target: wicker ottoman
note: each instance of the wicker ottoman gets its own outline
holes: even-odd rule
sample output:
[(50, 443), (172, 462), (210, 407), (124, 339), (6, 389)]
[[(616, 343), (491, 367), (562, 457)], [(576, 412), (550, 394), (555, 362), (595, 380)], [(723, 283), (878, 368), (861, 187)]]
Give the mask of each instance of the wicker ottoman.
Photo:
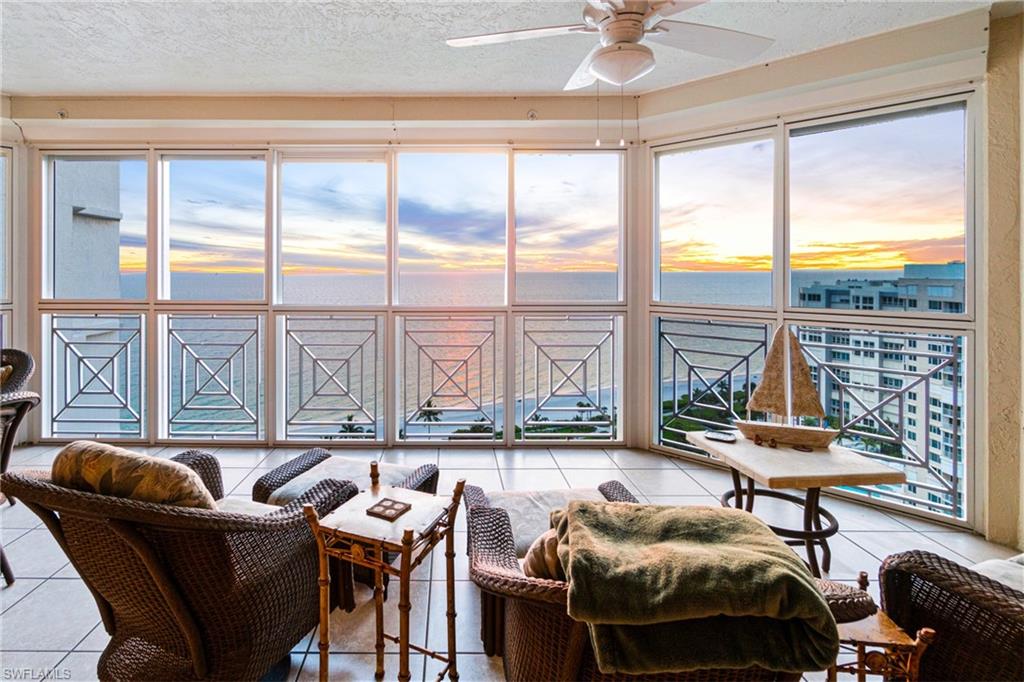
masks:
[[(254, 501), (282, 506), (299, 496), (318, 482), (327, 479), (350, 481), (362, 490), (370, 486), (370, 464), (363, 460), (341, 456), (333, 456), (323, 448), (314, 448), (269, 471), (254, 484), (252, 496)], [(431, 464), (414, 467), (383, 463), (378, 465), (381, 484), (411, 489), (436, 495), (439, 473), (437, 465)], [(332, 595), (333, 606), (341, 605), (347, 612), (355, 608), (353, 579), (369, 585), (373, 585), (373, 574), (360, 566), (354, 569), (350, 564), (332, 561), (331, 570), (336, 582)], [(384, 575), (385, 599), (390, 576)], [(395, 557), (388, 556), (388, 561), (392, 561)]]
[(463, 497), (467, 511), (468, 538), (467, 547), (470, 556), (471, 578), (481, 589), (481, 638), (487, 656), (503, 655), (505, 612), (505, 597), (490, 591), (476, 577), (478, 562), (488, 563), (491, 555), (481, 555), (473, 549), (481, 538), (485, 547), (492, 545), (495, 529), (490, 522), (491, 516), (483, 512), (490, 510), (501, 510), (504, 521), (503, 531), (508, 537), (503, 539), (512, 545), (511, 558), (515, 570), (522, 576), (517, 559), (522, 557), (532, 541), (546, 530), (547, 514), (552, 510), (563, 507), (571, 500), (592, 499), (638, 503), (637, 499), (618, 480), (610, 480), (593, 489), (572, 489), (518, 493), (530, 496), (526, 511), (517, 512), (515, 522), (511, 521), (509, 512), (500, 505), (509, 501), (509, 496), (518, 494), (508, 492), (487, 494), (478, 486), (466, 485)]

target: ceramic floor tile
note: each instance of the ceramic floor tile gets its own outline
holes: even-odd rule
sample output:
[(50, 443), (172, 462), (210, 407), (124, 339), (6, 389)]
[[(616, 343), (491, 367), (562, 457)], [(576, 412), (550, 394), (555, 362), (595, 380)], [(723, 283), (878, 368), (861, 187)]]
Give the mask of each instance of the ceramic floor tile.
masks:
[[(470, 653), (464, 654), (460, 652), (457, 657), (457, 666), (461, 682), (504, 682), (505, 678), (504, 674), (502, 658), (497, 656), (491, 657), (481, 654)], [(444, 663), (428, 658), (426, 662), (425, 681), (430, 682), (436, 679), (437, 675), (443, 669)]]
[(716, 461), (698, 454), (684, 453), (677, 456), (666, 455), (673, 463), (676, 467), (684, 470), (695, 469), (704, 469), (716, 466), (709, 462)]
[(48, 578), (57, 572), (68, 563), (67, 557), (48, 529), (43, 528), (29, 531), (10, 544), (4, 546), (4, 550), (16, 576), (20, 578)]
[(45, 446), (31, 446), (24, 451), (19, 451), (16, 456), (12, 453), (12, 464), (25, 465), (41, 468), (47, 468), (52, 464), (53, 460), (62, 449), (62, 446), (43, 445)]
[(274, 448), (258, 463), (257, 468), (266, 470), (267, 469), (275, 468), (294, 459), (311, 448), (302, 449), (284, 448)]
[(52, 673), (54, 668), (65, 655), (63, 651), (51, 651), (47, 652), (5, 652), (0, 655), (0, 680), (42, 680)]
[(623, 472), (642, 493), (647, 496), (664, 495), (704, 495), (708, 492), (696, 481), (683, 471), (679, 470), (624, 469)]
[(218, 449), (213, 453), (219, 461), (222, 468), (252, 468), (258, 466), (273, 450), (269, 448), (225, 447)]
[(913, 530), (920, 532), (964, 532), (966, 529), (952, 525), (947, 524), (893, 511), (887, 509), (886, 513), (892, 517), (897, 521)]
[(106, 631), (101, 622), (75, 647), (75, 651), (84, 652), (102, 652), (110, 642), (110, 636)]
[(692, 506), (702, 506), (721, 507), (718, 499), (709, 495), (688, 495), (686, 496), (647, 496), (647, 503), (657, 505)]
[(390, 463), (403, 464), (413, 466), (419, 466), (423, 464), (437, 464), (439, 452), (437, 448), (411, 448), (403, 449), (385, 449), (381, 461)]
[(501, 489), (501, 477), (496, 469), (446, 469), (442, 468), (439, 473), (437, 493), (451, 494), (458, 479), (463, 478), (468, 485), (474, 485), (481, 488), (485, 491)]
[(504, 490), (535, 490), (564, 489), (570, 487), (562, 472), (557, 469), (501, 469), (499, 472)]
[[(329, 657), (329, 666), (328, 679), (332, 682), (369, 682), (373, 680), (376, 667), (376, 659), (374, 654), (338, 654), (332, 653)], [(298, 682), (314, 682), (318, 680), (319, 668), (319, 658), (317, 652), (313, 651), (307, 655), (297, 678)], [(384, 663), (385, 671), (385, 679), (397, 679), (399, 663), (398, 654), (386, 654)], [(410, 657), (410, 671), (412, 680), (422, 680), (424, 655), (412, 653)], [(461, 678), (466, 682), (471, 682), (466, 678)]]
[[(356, 583), (356, 609), (349, 614), (338, 608), (332, 612), (330, 624), (330, 635), (331, 651), (338, 653), (373, 653), (375, 649), (375, 628), (374, 605), (371, 588)], [(410, 627), (411, 641), (422, 645), (426, 638), (426, 630), (430, 584), (428, 580), (410, 581), (410, 597), (412, 608), (410, 615)], [(385, 633), (398, 635), (398, 623), (399, 584), (397, 579), (393, 579), (390, 584), (388, 598), (384, 605)], [(316, 652), (318, 639), (314, 638), (310, 648)], [(394, 644), (389, 642), (388, 649), (397, 651)]]
[(356, 459), (367, 462), (376, 461), (380, 461), (384, 452), (383, 448), (377, 447), (335, 447), (328, 450), (332, 455)]
[[(466, 552), (467, 546), (467, 532), (455, 532), (455, 580), (469, 580), (469, 560)], [(443, 581), (446, 577), (445, 543), (441, 542), (433, 551), (431, 558), (432, 576), (435, 581)]]
[(14, 569), (16, 579), (14, 583), (10, 585), (3, 584), (0, 580), (0, 599), (0, 615), (14, 605), (43, 583), (44, 579), (38, 579), (19, 577), (16, 568), (12, 563), (12, 569)]
[(93, 682), (98, 680), (97, 669), (101, 652), (80, 652), (76, 651), (68, 654), (54, 666), (54, 670), (48, 680), (53, 680), (57, 682)]
[(839, 522), (840, 529), (844, 531), (890, 531), (899, 532), (911, 529), (895, 518), (878, 509), (837, 497), (827, 496), (822, 496), (820, 505), (834, 514)]
[(3, 627), (0, 633), (0, 651), (70, 651), (99, 623), (99, 614), (92, 596), (81, 580), (48, 580), (15, 604), (3, 616)]
[[(861, 571), (866, 571), (872, 579), (876, 576), (879, 563), (878, 559), (840, 533), (828, 539), (832, 554), (831, 569), (825, 577), (840, 580), (856, 580)], [(806, 550), (802, 547), (794, 547), (794, 551), (803, 559), (806, 560)], [(821, 560), (821, 552), (819, 548), (818, 553), (819, 563)]]
[(600, 484), (610, 481), (615, 480), (620, 482), (639, 499), (644, 495), (637, 486), (619, 469), (609, 468), (611, 469), (563, 469), (562, 473), (572, 488), (597, 488)]
[(615, 467), (614, 463), (603, 449), (573, 448), (551, 448), (550, 452), (561, 469), (586, 469)]
[(498, 468), (525, 469), (557, 468), (557, 464), (547, 448), (514, 448), (512, 449), (497, 449), (495, 452)]
[(620, 448), (606, 449), (607, 454), (619, 468), (642, 469), (671, 469), (677, 466), (666, 456), (644, 450)]
[(708, 494), (718, 497), (726, 491), (733, 489), (733, 483), (731, 473), (727, 470), (706, 466), (698, 469), (696, 468), (685, 469), (685, 473), (695, 480), (706, 490)]
[[(481, 627), (480, 616), (480, 590), (471, 582), (462, 580), (455, 583), (456, 619), (456, 648), (459, 652), (482, 653), (483, 647), (480, 638)], [(427, 648), (443, 652), (447, 650), (447, 595), (445, 582), (436, 580), (431, 583), (431, 593), (429, 633)]]
[(978, 563), (990, 559), (1003, 559), (1020, 554), (1020, 550), (989, 542), (979, 535), (965, 532), (957, 533), (948, 533), (944, 532), (934, 533), (923, 533), (923, 535), (933, 541), (965, 557), (972, 563)]
[(439, 453), (439, 467), (442, 471), (446, 469), (497, 469), (497, 464), (493, 448), (452, 448), (448, 449), (442, 448)]
[(235, 493), (248, 495), (251, 494), (251, 485), (246, 486), (240, 485), (249, 478), (253, 472), (253, 467), (241, 468), (226, 468), (222, 467), (221, 472), (224, 492), (226, 495)]
[(962, 565), (971, 565), (971, 561), (957, 552), (919, 533), (913, 531), (904, 533), (892, 532), (883, 533), (850, 531), (841, 533), (849, 539), (874, 556), (880, 561), (892, 554), (912, 550), (925, 550), (947, 558)]
[(42, 525), (42, 520), (23, 503), (10, 504), (9, 502), (0, 506), (0, 526), (4, 529), (31, 529)]

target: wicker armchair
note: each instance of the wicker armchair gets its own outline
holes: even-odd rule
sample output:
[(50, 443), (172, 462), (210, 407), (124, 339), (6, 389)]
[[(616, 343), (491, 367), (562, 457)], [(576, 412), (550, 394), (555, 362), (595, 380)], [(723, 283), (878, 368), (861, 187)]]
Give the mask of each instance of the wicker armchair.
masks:
[[(38, 405), (40, 399), (37, 394), (28, 390), (28, 383), (34, 372), (35, 364), (31, 355), (19, 350), (7, 348), (0, 351), (0, 365), (10, 365), (14, 370), (0, 390), (0, 474), (7, 471), (17, 434), (21, 424), (28, 413)], [(15, 576), (0, 543), (0, 573), (7, 585), (15, 583)], [(6, 501), (4, 494), (0, 491), (0, 504)]]
[(921, 658), (920, 680), (1024, 680), (1024, 593), (1018, 591), (942, 557), (925, 551), (910, 551), (886, 557), (880, 569), (882, 608), (904, 630), (912, 633), (923, 627), (933, 628), (936, 633), (934, 641)]
[[(358, 492), (351, 483), (325, 480), (294, 502), (270, 514), (255, 516), (150, 503), (83, 492), (54, 485), (46, 477), (9, 473), (0, 478), (6, 493), (23, 501), (48, 527), (94, 596), (106, 631), (113, 637), (99, 660), (98, 675), (102, 680), (229, 680), (258, 679), (318, 624), (317, 546), (301, 508), (306, 502), (325, 515)], [(215, 498), (223, 494), (219, 466), (214, 456), (194, 451), (173, 458), (195, 469)]]
[[(481, 639), (487, 656), (503, 655), (504, 627), (504, 597), (481, 589)], [(486, 523), (478, 528), (474, 527), (473, 509), (493, 508), (486, 494), (481, 488), (471, 485), (465, 485), (463, 499), (467, 512), (468, 535), (467, 540), (467, 553), (472, 559), (474, 539), (478, 534), (489, 534), (494, 530)], [(607, 500), (635, 503), (639, 502), (620, 481), (611, 480), (599, 485), (598, 489)], [(516, 559), (515, 549), (512, 558)]]
[(800, 674), (771, 672), (760, 668), (700, 670), (686, 672), (639, 676), (621, 674), (605, 675), (598, 670), (586, 624), (572, 619), (567, 614), (567, 582), (526, 577), (516, 558), (514, 541), (508, 513), (499, 507), (471, 507), (469, 518), (474, 535), (470, 564), (471, 579), (485, 593), (500, 598), (502, 605), (503, 662), (506, 679), (510, 682), (541, 680), (571, 680), (608, 682), (634, 680), (730, 681), (749, 680), (800, 680)]

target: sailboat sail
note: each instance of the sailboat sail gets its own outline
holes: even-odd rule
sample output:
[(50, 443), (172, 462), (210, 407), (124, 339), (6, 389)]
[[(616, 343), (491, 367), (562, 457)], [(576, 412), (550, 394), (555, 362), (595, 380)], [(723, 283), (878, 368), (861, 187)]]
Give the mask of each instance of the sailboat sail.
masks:
[[(762, 380), (752, 395), (748, 406), (750, 410), (773, 413), (782, 416), (807, 416), (823, 418), (825, 414), (819, 398), (818, 392), (811, 379), (811, 371), (803, 354), (802, 349), (796, 337), (788, 327), (780, 327), (776, 331), (766, 357)], [(787, 350), (783, 342), (783, 334), (788, 337), (789, 349), (789, 396), (787, 396)]]

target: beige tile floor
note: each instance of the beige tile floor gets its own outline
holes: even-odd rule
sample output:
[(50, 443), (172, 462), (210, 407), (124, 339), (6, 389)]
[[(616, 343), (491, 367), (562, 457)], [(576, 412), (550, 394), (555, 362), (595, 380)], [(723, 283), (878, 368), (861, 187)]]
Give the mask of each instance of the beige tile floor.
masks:
[[(90, 595), (47, 530), (23, 504), (0, 509), (3, 542), (18, 579), (14, 585), (0, 590), (0, 679), (95, 680), (96, 662), (107, 641)], [(528, 489), (591, 486), (612, 478), (620, 480), (644, 502), (683, 505), (717, 504), (717, 496), (731, 484), (728, 475), (720, 469), (637, 450), (597, 449), (472, 449), (344, 450), (348, 456), (418, 464), (432, 461), (441, 467), (440, 489), (450, 488), (459, 476), (486, 489)], [(992, 557), (1005, 557), (1017, 553), (966, 532), (830, 497), (824, 504), (837, 515), (842, 531), (833, 541), (833, 578), (852, 582), (862, 569), (875, 577), (881, 559), (891, 553), (913, 548), (927, 549), (967, 565)], [(358, 595), (358, 608), (351, 614), (335, 612), (331, 622), (330, 677), (334, 680), (373, 680), (372, 610), (366, 590)], [(457, 583), (459, 668), (463, 682), (503, 679), (500, 659), (485, 657), (479, 639), (479, 604), (476, 589), (468, 579), (463, 519), (458, 536)], [(432, 564), (419, 568), (413, 593), (413, 633), (434, 648), (443, 648), (445, 633), (443, 570), (439, 555)], [(256, 478), (302, 451), (295, 449), (223, 448), (212, 451), (220, 458), (227, 493), (247, 497)], [(293, 649), (289, 680), (315, 679), (318, 668), (313, 632)], [(12, 459), (12, 469), (47, 468), (58, 448), (37, 446), (17, 449)], [(794, 506), (758, 500), (758, 514), (769, 521), (798, 526), (801, 518)], [(433, 680), (438, 664), (419, 655), (413, 660), (414, 679)], [(388, 679), (397, 674), (397, 655), (387, 655)], [(182, 448), (149, 448), (150, 453), (169, 457)]]

